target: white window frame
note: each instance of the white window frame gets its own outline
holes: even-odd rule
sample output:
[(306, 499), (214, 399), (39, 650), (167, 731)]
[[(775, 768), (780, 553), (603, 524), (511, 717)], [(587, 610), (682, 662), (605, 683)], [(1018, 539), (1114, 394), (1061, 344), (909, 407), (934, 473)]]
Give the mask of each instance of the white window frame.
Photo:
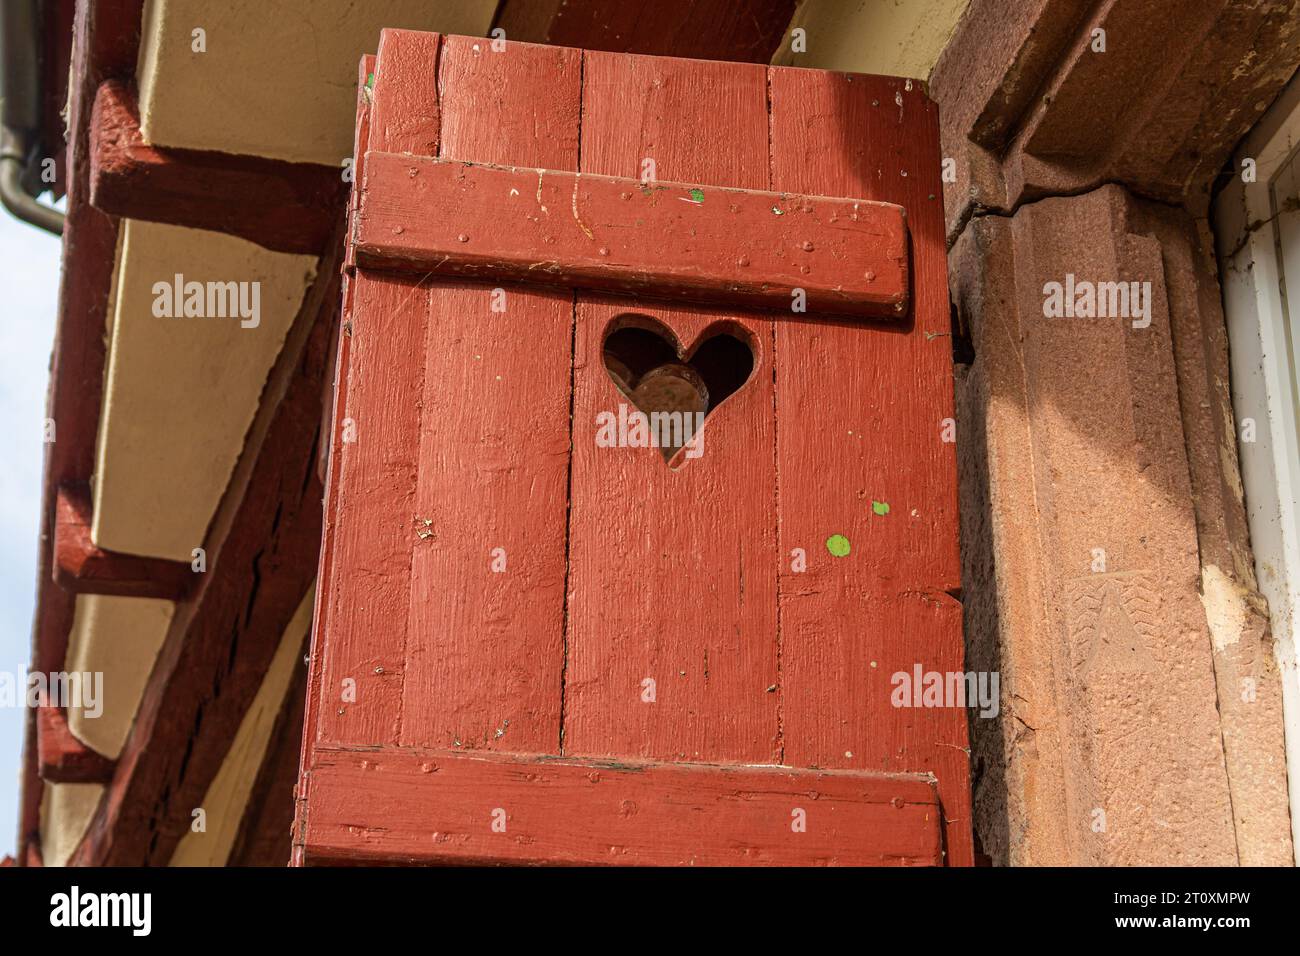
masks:
[[(1274, 645), (1281, 674), (1293, 844), (1300, 862), (1300, 670), (1297, 666), (1297, 642), (1300, 638), (1300, 513), (1296, 502), (1300, 481), (1300, 397), (1295, 368), (1300, 351), (1300, 209), (1286, 210), (1282, 201), (1300, 179), (1300, 75), (1296, 77), (1247, 137), (1235, 156), (1233, 181), (1216, 197), (1216, 237), (1230, 349), (1231, 389), (1247, 515), (1259, 589), (1268, 601)], [(1254, 421), (1255, 441), (1242, 441), (1242, 428), (1248, 418)], [(1253, 163), (1254, 182), (1243, 180), (1247, 160)]]

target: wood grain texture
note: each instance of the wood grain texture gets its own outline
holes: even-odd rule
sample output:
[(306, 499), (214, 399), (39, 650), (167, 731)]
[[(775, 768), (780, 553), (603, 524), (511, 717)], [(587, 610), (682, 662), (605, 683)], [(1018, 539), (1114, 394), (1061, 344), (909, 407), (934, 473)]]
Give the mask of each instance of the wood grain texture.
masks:
[(578, 149), (582, 72), (582, 51), (561, 47), (510, 42), (504, 52), (493, 52), (489, 40), (459, 36), (444, 37), (439, 67), (443, 132), (439, 155), (448, 160), (566, 170), (575, 169)]
[[(558, 747), (564, 611), (566, 497), (568, 476), (570, 354), (573, 310), (571, 295), (505, 290), (503, 312), (492, 312), (493, 290), (487, 286), (439, 284), (431, 289), (428, 337), (421, 345), (426, 361), (410, 543), (410, 602), (400, 743), (407, 745), (550, 751)], [(528, 347), (519, 348), (521, 328), (528, 331)]]
[[(351, 318), (344, 326), (339, 352), (341, 387), (336, 395), (335, 452), (330, 471), (331, 522), (324, 539), (314, 622), (313, 663), (320, 673), (312, 678), (313, 705), (307, 714), (305, 747), (319, 740), (341, 743), (396, 743), (400, 736), (411, 557), (416, 531), (413, 504), (417, 478), (424, 343), (429, 309), (428, 291), (422, 279), (356, 272), (349, 280), (347, 295)], [(369, 88), (369, 109), (358, 109), (368, 120), (360, 148), (437, 155), (441, 122), (437, 86), (439, 35), (401, 30), (383, 30)], [(348, 229), (356, 229), (355, 210)]]
[(439, 34), (405, 30), (384, 29), (381, 33), (372, 92), (371, 126), (369, 148), (431, 156), (437, 156), (441, 124), (437, 84), (437, 59), (441, 38)]
[[(316, 753), (309, 784), (310, 810), (301, 838), (306, 863), (367, 862), (664, 865), (938, 865), (942, 859), (939, 811), (932, 782), (926, 777), (779, 768), (557, 759), (518, 755), (473, 755), (443, 751), (374, 753), (320, 750)], [(802, 833), (795, 829), (799, 810), (807, 826)]]
[(745, 189), (769, 189), (766, 73), (762, 66), (676, 59), (667, 57), (631, 56), (588, 51), (584, 54), (582, 172), (641, 180), (644, 160), (654, 159), (656, 181), (698, 183)]
[[(333, 358), (333, 380), (327, 438), (327, 466), (323, 486), (321, 547), (319, 551), (311, 632), (308, 638), (308, 661), (302, 726), (298, 747), (298, 781), (303, 781), (319, 732), (320, 715), (323, 708), (336, 708), (337, 691), (327, 697), (322, 691), (326, 653), (329, 643), (330, 608), (334, 589), (335, 546), (339, 517), (339, 488), (341, 481), (342, 438), (348, 384), (355, 275), (345, 267), (340, 278), (341, 301), (339, 331), (335, 338)], [(296, 828), (298, 811), (302, 806), (300, 786), (294, 786), (294, 822)], [(299, 865), (299, 852), (291, 847), (290, 865)]]
[(56, 503), (54, 580), (69, 593), (165, 599), (174, 601), (183, 599), (196, 575), (187, 563), (107, 551), (97, 547), (91, 538), (92, 504), (88, 485), (69, 481), (59, 488)]
[[(357, 208), (365, 179), (364, 160), (369, 144), (373, 94), (372, 81), (377, 65), (377, 56), (368, 54), (362, 56), (358, 64), (357, 96), (354, 135), (352, 183), (348, 193), (347, 209), (349, 236), (351, 236)], [(354, 268), (353, 244), (349, 240), (343, 266), (346, 271)]]
[[(952, 403), (937, 135), (931, 103), (900, 81), (692, 61), (581, 53), (509, 43), (501, 54), (475, 38), (443, 38), (440, 48), (387, 32), (378, 64), (361, 203), (354, 218), (358, 268), (347, 287), (352, 319), (334, 429), (353, 418), (359, 440), (332, 453), (317, 644), (295, 839), (296, 862), (970, 862), (965, 710), (891, 706), (894, 673), (962, 670), (953, 457), (941, 434)], [(900, 322), (850, 325), (823, 314), (781, 317), (662, 303), (664, 268), (643, 299), (582, 291), (569, 296), (518, 286), (379, 270), (416, 265), (375, 251), (441, 235), (434, 262), (484, 238), (482, 259), (546, 260), (548, 244), (582, 250), (614, 216), (589, 217), (602, 176), (638, 180), (652, 159), (656, 180), (711, 190), (741, 189), (897, 203), (895, 247), (911, 244), (914, 274), (892, 274), (909, 305)], [(756, 362), (748, 381), (709, 414), (700, 458), (596, 444), (597, 412), (616, 412), (623, 397), (604, 367), (605, 338), (622, 323), (665, 329), (683, 361), (719, 331), (748, 340)], [(848, 822), (831, 844), (789, 842), (789, 805), (769, 843), (762, 820), (792, 793), (815, 791)], [(923, 817), (890, 829), (870, 809), (882, 772), (903, 773), (927, 791)], [(647, 240), (645, 231), (620, 251), (631, 269), (669, 257), (702, 268), (670, 243), (695, 205)], [(557, 218), (555, 231), (512, 224), (509, 202)], [(748, 220), (716, 231), (716, 242), (767, 233)], [(506, 794), (508, 835), (491, 832), (493, 794)], [(825, 543), (835, 533), (852, 541), (850, 555), (833, 558)], [(857, 269), (868, 250), (826, 241)], [(343, 676), (357, 680), (357, 703), (338, 703)], [(795, 549), (807, 552), (807, 570), (790, 567)]]
[(663, 182), (644, 184), (636, 180), (535, 168), (497, 167), (370, 153), (355, 238), (355, 258), (363, 266), (503, 281), (518, 281), (791, 312), (795, 290), (802, 291), (807, 311), (854, 316), (897, 317), (906, 312), (909, 286), (907, 225), (903, 208), (891, 204)]
[(414, 502), (417, 480), (426, 329), (429, 307), (429, 291), (415, 278), (357, 272), (351, 292), (352, 318), (348, 328), (347, 388), (334, 441), (341, 445), (330, 480), (337, 483), (333, 528), (324, 545), (333, 566), (322, 571), (329, 581), (328, 597), (318, 602), (316, 627), (328, 642), (313, 653), (321, 653), (320, 707), (315, 724), (319, 740), (341, 743), (395, 743), (399, 740), (411, 557), (418, 530)]
[[(564, 753), (609, 754), (684, 760), (777, 762), (776, 535), (771, 320), (583, 295), (579, 304), (576, 342), (570, 542), (570, 595)], [(749, 381), (704, 420), (702, 455), (690, 460), (680, 451), (671, 469), (656, 448), (596, 446), (598, 413), (615, 413), (627, 399), (616, 389), (602, 361), (602, 346), (611, 328), (629, 314), (649, 317), (673, 333), (685, 360), (711, 335), (724, 330), (752, 339), (756, 362)], [(652, 681), (654, 701), (647, 700), (647, 680)]]
[[(430, 319), (423, 354), (426, 366), (419, 445), (419, 475), (415, 498), (417, 534), (412, 561), (402, 744), (550, 752), (559, 747), (573, 304), (571, 293), (442, 281), (430, 284)], [(443, 136), (439, 153), (448, 160), (574, 167), (578, 161), (579, 51), (513, 44), (503, 53), (491, 52), (486, 41), (463, 37), (444, 37), (439, 63)], [(369, 160), (372, 183), (379, 178), (373, 153)], [(421, 207), (422, 219), (439, 213)]]
[(123, 81), (107, 81), (100, 86), (95, 99), (91, 133), (91, 203), (112, 215), (220, 232), (240, 237), (272, 250), (320, 255), (333, 233), (347, 188), (339, 168), (310, 163), (297, 163), (207, 151), (154, 147), (143, 142), (135, 94)]
[[(952, 366), (936, 108), (918, 86), (903, 80), (783, 68), (771, 68), (772, 189), (857, 195), (906, 207), (913, 246), (913, 310), (901, 330), (857, 328), (814, 318), (779, 323), (776, 331), (780, 552), (806, 548), (809, 570), (797, 574), (784, 562), (780, 582), (784, 763), (932, 772), (937, 776), (946, 819), (949, 863), (972, 862), (966, 711), (950, 707), (900, 713), (889, 704), (889, 669), (952, 672), (964, 669), (958, 585), (955, 447), (943, 441), (944, 421), (953, 419)], [(831, 556), (825, 542), (834, 533), (848, 538), (852, 552), (843, 558)], [(876, 514), (875, 501), (888, 506), (888, 514)]]
[[(608, 300), (579, 294), (579, 326), (575, 344), (574, 451), (570, 555), (571, 589), (564, 752), (630, 754), (667, 759), (774, 761), (777, 730), (775, 619), (775, 488), (771, 386), (771, 320), (710, 311)], [(768, 173), (764, 69), (694, 61), (587, 53), (584, 68), (582, 170), (600, 175), (637, 176), (643, 157), (654, 157), (659, 177), (744, 188), (765, 188)], [(624, 311), (642, 312), (672, 331), (688, 354), (714, 323), (736, 322), (755, 340), (756, 368), (748, 383), (705, 422), (705, 454), (672, 471), (653, 448), (596, 448), (595, 412), (616, 409), (619, 398), (600, 357), (612, 320)], [(646, 678), (655, 680), (656, 703), (642, 702)], [(710, 121), (700, 119), (700, 103), (710, 103)]]

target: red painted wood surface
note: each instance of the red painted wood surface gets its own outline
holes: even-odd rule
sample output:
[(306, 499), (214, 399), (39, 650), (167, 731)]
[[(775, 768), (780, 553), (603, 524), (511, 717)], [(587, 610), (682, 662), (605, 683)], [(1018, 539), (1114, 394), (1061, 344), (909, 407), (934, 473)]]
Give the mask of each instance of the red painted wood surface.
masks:
[(103, 83), (96, 93), (90, 138), (91, 158), (90, 184), (92, 204), (116, 216), (180, 225), (235, 235), (274, 250), (303, 254), (319, 254), (334, 231), (347, 187), (340, 168), (310, 163), (299, 163), (205, 151), (154, 147), (143, 142), (135, 95), (124, 82), (113, 80)]
[[(514, 288), (504, 295), (504, 312), (494, 312), (491, 286), (405, 280), (362, 269), (354, 277), (344, 419), (352, 418), (357, 441), (341, 443), (335, 532), (339, 553), (368, 555), (372, 576), (337, 576), (327, 614), (329, 633), (357, 637), (332, 643), (326, 653), (321, 706), (317, 733), (322, 740), (351, 744), (387, 740), (406, 744), (546, 749), (559, 740), (572, 295)], [(437, 151), (454, 161), (574, 164), (577, 160), (579, 53), (518, 47), (523, 57), (483, 56), (484, 41), (449, 37), (436, 56), (441, 83), (458, 114)], [(431, 51), (400, 31), (388, 31), (376, 67), (377, 75), (426, 82)], [(538, 108), (538, 136), (534, 125), (466, 123), (492, 103), (523, 110), (533, 100), (538, 59), (555, 71), (551, 91)], [(373, 113), (399, 118), (370, 121), (372, 150), (385, 130), (430, 130), (435, 122), (404, 121), (389, 108), (388, 84), (376, 82)], [(521, 326), (534, 336), (527, 351), (514, 348)], [(356, 687), (355, 702), (342, 699), (348, 680)], [(496, 549), (501, 549), (505, 571), (493, 571)], [(534, 623), (527, 631), (511, 625), (523, 619)], [(418, 107), (442, 115), (437, 102)]]
[[(575, 357), (574, 440), (570, 543), (571, 586), (565, 753), (633, 754), (671, 759), (776, 762), (778, 753), (775, 572), (776, 568), (772, 320), (713, 311), (670, 308), (646, 302), (609, 302), (581, 293)], [(767, 128), (764, 68), (697, 61), (586, 53), (582, 172), (623, 176), (649, 156), (662, 177), (751, 189), (767, 186)], [(748, 331), (756, 347), (755, 368), (747, 384), (705, 421), (703, 455), (671, 471), (651, 449), (595, 447), (595, 413), (616, 408), (619, 398), (600, 356), (610, 323), (625, 311), (643, 312), (673, 332), (685, 358), (711, 329), (732, 320)], [(709, 123), (682, 130), (681, 117), (694, 115), (701, 103), (718, 104)], [(654, 703), (646, 702), (646, 680), (653, 680)]]
[(90, 748), (74, 736), (68, 726), (65, 709), (51, 705), (43, 696), (36, 712), (39, 769), (42, 780), (53, 783), (88, 783), (103, 784), (112, 779), (116, 762)]
[[(711, 761), (778, 762), (776, 606), (776, 512), (774, 448), (772, 320), (583, 295), (578, 306), (573, 417), (573, 469), (569, 539), (570, 584), (564, 752)], [(671, 470), (653, 448), (596, 446), (597, 416), (628, 402), (616, 389), (602, 361), (602, 344), (611, 323), (628, 314), (650, 316), (674, 333), (685, 359), (715, 331), (741, 329), (756, 343), (756, 363), (749, 382), (704, 420), (703, 454)]]
[[(347, 341), (345, 366), (339, 367), (348, 391), (339, 393), (335, 467), (330, 474), (334, 527), (326, 529), (330, 549), (349, 555), (345, 574), (324, 563), (317, 584), (330, 574), (317, 602), (317, 629), (341, 637), (322, 650), (319, 707), (307, 724), (312, 733), (334, 742), (397, 743), (400, 734), (406, 621), (415, 526), (412, 504), (416, 482), (424, 345), (429, 303), (424, 283), (414, 278), (375, 276), (366, 281), (356, 276), (348, 288), (350, 317), (343, 330)], [(409, 31), (383, 31), (370, 91), (369, 136), (365, 148), (436, 153), (440, 121), (437, 97), (437, 59), (440, 36)], [(378, 82), (380, 73), (391, 74), (392, 82)]]
[[(386, 31), (376, 65), (361, 203), (352, 222), (358, 257), (349, 283), (321, 568), (309, 717), (295, 835), (295, 862), (970, 862), (965, 709), (892, 707), (894, 672), (962, 669), (952, 448), (942, 443), (943, 419), (951, 416), (951, 374), (933, 106), (900, 81), (508, 44), (501, 54), (480, 38), (425, 39)], [(442, 162), (521, 167), (464, 173), (476, 186), (541, 168), (567, 173), (568, 190), (597, 176), (637, 179), (651, 158), (659, 180), (725, 188), (889, 201), (906, 209), (914, 258), (909, 312), (894, 323), (852, 324), (826, 316), (781, 316), (604, 294), (377, 269), (391, 260), (366, 258), (367, 209), (411, 222), (416, 249), (430, 219), (522, 256), (538, 245), (484, 205), (472, 230), (418, 181)], [(597, 415), (626, 401), (606, 370), (605, 339), (622, 324), (663, 329), (682, 364), (709, 338), (724, 331), (750, 343), (755, 366), (744, 384), (707, 415), (700, 458), (596, 443)], [(863, 807), (838, 816), (833, 846), (785, 829), (769, 832), (750, 812), (802, 791), (856, 806), (841, 781), (881, 781), (885, 772), (938, 791), (938, 815), (895, 831)], [(511, 836), (473, 830), (502, 793)], [(831, 556), (825, 541), (839, 533), (852, 542), (848, 556)], [(660, 242), (643, 258), (678, 254)]]
[(92, 505), (88, 487), (79, 483), (66, 483), (59, 490), (56, 501), (54, 578), (59, 585), (73, 593), (180, 600), (187, 592), (196, 577), (190, 565), (186, 563), (106, 551), (95, 546), (91, 538)]
[(342, 569), (337, 557), (331, 570), (328, 604), (318, 625), (329, 635), (339, 635), (324, 651), (319, 732), (324, 739), (345, 743), (398, 743), (402, 706), (402, 678), (412, 555), (417, 532), (413, 503), (418, 474), (420, 412), (428, 294), (415, 278), (376, 276), (353, 286), (348, 363), (348, 390), (341, 409), (342, 427), (333, 439), (340, 444), (335, 522), (330, 547), (347, 560)]
[[(644, 184), (636, 180), (534, 168), (492, 167), (371, 152), (355, 238), (355, 254), (359, 265), (496, 281), (520, 281), (791, 312), (794, 290), (802, 290), (806, 312), (889, 318), (906, 313), (909, 288), (907, 223), (902, 207), (891, 204), (663, 182)], [(599, 135), (589, 122), (587, 135)]]
[(425, 155), (437, 155), (440, 138), (441, 114), (437, 84), (438, 57), (441, 40), (440, 34), (401, 30), (386, 30), (382, 32), (376, 61), (374, 81), (371, 85), (372, 102), (368, 148)]
[(925, 777), (781, 768), (565, 759), (436, 751), (383, 753), (317, 750), (311, 771), (304, 839), (316, 849), (319, 862), (353, 862), (677, 865), (937, 865), (943, 860), (939, 809), (933, 783)]
[[(431, 281), (414, 518), (417, 540), (412, 559), (402, 741), (404, 745), (535, 751), (554, 751), (559, 741), (564, 629), (565, 538), (572, 330), (572, 294), (512, 286), (497, 293), (490, 284)], [(493, 53), (483, 40), (447, 36), (439, 54), (439, 87), (444, 91), (441, 155), (446, 161), (570, 167), (577, 163), (580, 56), (576, 50), (529, 47), (509, 56)], [(481, 122), (488, 115), (530, 116), (533, 121)]]
[[(340, 266), (340, 312), (321, 387), (329, 393), (328, 405), (323, 404), (323, 417), (319, 440), (323, 451), (324, 469), (317, 467), (323, 490), (321, 535), (323, 544), (319, 553), (312, 626), (308, 639), (306, 690), (298, 749), (298, 779), (302, 778), (316, 741), (321, 709), (335, 704), (336, 694), (327, 701), (322, 692), (325, 651), (327, 646), (322, 629), (326, 624), (334, 592), (332, 571), (334, 548), (323, 543), (334, 541), (337, 526), (344, 411), (348, 386), (352, 332), (354, 279), (351, 244), (348, 240)], [(354, 188), (350, 191), (345, 226), (349, 237), (355, 213), (356, 185), (363, 175), (362, 160), (369, 137), (372, 95), (369, 83), (375, 69), (376, 56), (364, 55), (359, 62), (354, 143)], [(302, 851), (290, 841), (289, 863), (297, 864)], [(296, 783), (292, 794), (297, 798), (298, 790)]]
[[(781, 565), (780, 596), (784, 761), (792, 764), (897, 771), (930, 771), (937, 775), (946, 818), (949, 861), (963, 866), (973, 862), (966, 714), (962, 707), (924, 708), (890, 706), (893, 673), (963, 671), (958, 541), (955, 445), (943, 441), (945, 422), (953, 420), (952, 361), (936, 107), (917, 85), (907, 80), (771, 67), (772, 188), (857, 195), (905, 206), (912, 235), (915, 296), (909, 322), (901, 329), (861, 329), (814, 318), (778, 323), (776, 331), (779, 483), (781, 554), (806, 548), (808, 571), (794, 574), (788, 560)], [(849, 539), (850, 555), (834, 558), (824, 543), (836, 533)]]

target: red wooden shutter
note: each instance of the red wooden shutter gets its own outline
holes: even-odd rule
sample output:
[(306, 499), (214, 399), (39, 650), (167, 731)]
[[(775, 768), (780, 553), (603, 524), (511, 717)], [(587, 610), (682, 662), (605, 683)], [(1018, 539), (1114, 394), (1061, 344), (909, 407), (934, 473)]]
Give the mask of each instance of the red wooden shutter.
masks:
[[(965, 710), (891, 706), (893, 673), (962, 671), (954, 455), (940, 435), (952, 409), (945, 261), (935, 106), (907, 80), (609, 53), (386, 30), (378, 57), (364, 63), (348, 278), (295, 847), (299, 862), (746, 863), (971, 863)], [(709, 413), (699, 456), (598, 444), (598, 417), (630, 402), (605, 367), (611, 334), (628, 327), (662, 332), (679, 377), (704, 343), (726, 333), (753, 353), (749, 377)]]

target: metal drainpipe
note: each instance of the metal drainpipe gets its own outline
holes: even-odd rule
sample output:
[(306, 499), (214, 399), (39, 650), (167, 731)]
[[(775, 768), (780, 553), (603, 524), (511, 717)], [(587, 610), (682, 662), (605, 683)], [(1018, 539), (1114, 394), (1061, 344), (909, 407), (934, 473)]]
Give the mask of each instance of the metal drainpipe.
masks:
[(40, 203), (24, 185), (26, 174), (41, 158), (34, 152), (39, 139), (41, 100), (37, 57), (39, 10), (38, 0), (2, 0), (0, 16), (0, 202), (15, 217), (52, 233), (63, 234), (64, 214)]

